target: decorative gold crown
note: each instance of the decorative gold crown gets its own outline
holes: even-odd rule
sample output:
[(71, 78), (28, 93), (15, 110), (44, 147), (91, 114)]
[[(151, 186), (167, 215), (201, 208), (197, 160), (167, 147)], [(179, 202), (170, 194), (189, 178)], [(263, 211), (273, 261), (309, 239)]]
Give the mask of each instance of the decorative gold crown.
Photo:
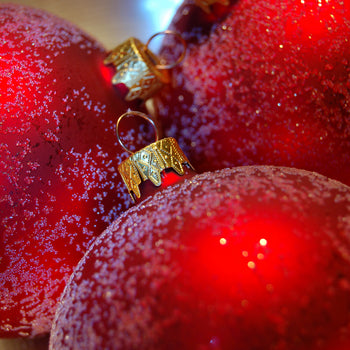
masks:
[(210, 6), (216, 3), (218, 3), (227, 6), (229, 5), (229, 0), (194, 0), (196, 5), (202, 8), (206, 13), (211, 13)]
[(183, 164), (187, 164), (190, 168), (194, 169), (174, 138), (170, 137), (162, 139), (151, 144), (133, 154), (119, 165), (118, 169), (124, 181), (133, 200), (134, 200), (133, 193), (137, 198), (141, 197), (139, 186), (142, 181), (150, 180), (155, 186), (160, 186), (162, 181), (161, 176), (162, 171), (170, 168), (180, 175), (184, 174)]
[(104, 65), (113, 64), (116, 69), (116, 73), (111, 80), (114, 85), (122, 83), (128, 87), (129, 91), (125, 98), (128, 102), (137, 98), (145, 100), (162, 87), (164, 83), (169, 83), (170, 79), (169, 71), (165, 70), (160, 70), (156, 68), (160, 63), (159, 59), (138, 39), (132, 37), (127, 40), (115, 48), (104, 60)]

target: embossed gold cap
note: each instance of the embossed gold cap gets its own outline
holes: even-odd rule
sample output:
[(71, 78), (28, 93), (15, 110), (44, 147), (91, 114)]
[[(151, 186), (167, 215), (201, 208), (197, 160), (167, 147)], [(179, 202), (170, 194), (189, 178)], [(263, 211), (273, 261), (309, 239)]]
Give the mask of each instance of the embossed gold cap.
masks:
[[(116, 72), (112, 79), (112, 85), (124, 84), (128, 88), (128, 92), (125, 98), (128, 101), (139, 99), (145, 100), (151, 96), (165, 84), (170, 82), (170, 77), (169, 70), (174, 67), (182, 61), (185, 55), (186, 47), (186, 43), (179, 33), (173, 31), (168, 30), (153, 34), (145, 45), (139, 39), (132, 37), (127, 40), (113, 49), (105, 59), (104, 64), (108, 65), (112, 64), (115, 68)], [(160, 58), (149, 49), (150, 42), (157, 36), (162, 35), (173, 35), (177, 36), (185, 48), (177, 61), (171, 64), (163, 64)]]
[[(158, 140), (158, 132), (155, 124), (151, 118), (140, 112), (130, 111), (119, 117), (116, 128), (118, 140), (122, 147), (132, 155), (124, 161), (118, 166), (118, 170), (133, 200), (141, 197), (140, 184), (149, 179), (154, 186), (161, 186), (162, 182), (162, 173), (164, 170), (171, 169), (181, 176), (185, 174), (185, 166), (194, 171), (192, 166), (175, 139), (171, 137), (165, 138)], [(123, 143), (119, 135), (119, 124), (122, 118), (133, 115), (139, 116), (149, 121), (154, 127), (156, 131), (156, 142), (149, 145), (134, 153), (131, 152)]]

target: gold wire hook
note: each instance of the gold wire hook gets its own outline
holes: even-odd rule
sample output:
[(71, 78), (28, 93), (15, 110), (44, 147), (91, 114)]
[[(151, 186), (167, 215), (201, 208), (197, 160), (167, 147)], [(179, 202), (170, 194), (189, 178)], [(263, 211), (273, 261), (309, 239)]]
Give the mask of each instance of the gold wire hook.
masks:
[(131, 154), (135, 153), (133, 152), (127, 148), (121, 139), (120, 135), (119, 134), (119, 125), (121, 121), (124, 117), (135, 116), (141, 117), (142, 118), (149, 122), (153, 127), (155, 131), (155, 133), (156, 143), (159, 139), (159, 131), (157, 126), (153, 119), (144, 113), (136, 111), (128, 111), (120, 116), (116, 124), (116, 135), (119, 143), (123, 148), (126, 151)]
[(170, 30), (166, 30), (154, 34), (150, 37), (145, 45), (144, 49), (146, 52), (149, 51), (149, 46), (152, 40), (156, 37), (160, 35), (173, 35), (177, 37), (181, 42), (183, 46), (183, 50), (181, 54), (178, 59), (174, 62), (169, 64), (159, 64), (155, 65), (156, 68), (160, 70), (168, 70), (173, 68), (180, 64), (183, 60), (185, 58), (187, 46), (186, 42), (182, 36), (178, 32)]

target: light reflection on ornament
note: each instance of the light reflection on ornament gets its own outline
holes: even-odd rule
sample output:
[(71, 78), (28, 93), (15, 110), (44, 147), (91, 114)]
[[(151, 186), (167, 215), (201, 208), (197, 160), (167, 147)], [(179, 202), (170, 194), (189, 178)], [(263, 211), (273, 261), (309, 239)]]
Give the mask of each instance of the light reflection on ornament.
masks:
[(248, 264), (247, 264), (250, 269), (255, 269), (256, 265), (253, 261), (249, 261)]
[(262, 239), (261, 238), (259, 242), (261, 246), (266, 246), (267, 244), (267, 240), (263, 238)]
[(111, 85), (111, 81), (114, 73), (112, 69), (109, 67), (105, 65), (101, 62), (99, 66), (101, 74), (103, 77), (105, 81), (108, 85)]
[[(332, 25), (336, 22), (343, 23), (343, 19), (339, 14), (339, 10), (345, 6), (340, 2), (332, 0), (318, 0), (316, 7), (314, 2), (306, 2), (302, 0), (298, 5), (291, 5), (295, 14), (293, 21), (289, 20), (287, 21), (286, 32), (291, 38), (296, 35), (304, 40), (309, 41), (317, 40), (328, 35), (329, 35)], [(299, 12), (300, 16), (297, 16)]]
[(222, 245), (226, 245), (227, 244), (227, 240), (225, 238), (221, 238), (220, 240), (220, 244)]

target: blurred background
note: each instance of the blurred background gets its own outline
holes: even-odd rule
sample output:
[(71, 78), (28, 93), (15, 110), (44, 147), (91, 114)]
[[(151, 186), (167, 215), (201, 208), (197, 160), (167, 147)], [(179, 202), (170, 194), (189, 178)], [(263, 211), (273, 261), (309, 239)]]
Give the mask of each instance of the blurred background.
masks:
[[(15, 0), (11, 1), (7, 0), (0, 0), (0, 4), (10, 3), (14, 3), (43, 9), (75, 24), (103, 44), (107, 50), (110, 50), (125, 40), (132, 36), (137, 38), (146, 43), (151, 35), (167, 28), (176, 10), (182, 2), (182, 0)], [(26, 342), (19, 340), (8, 340), (0, 339), (0, 350), (41, 350), (47, 348), (45, 340), (37, 342), (30, 341)]]
[(77, 25), (102, 43), (107, 49), (111, 49), (124, 40), (132, 36), (136, 37), (142, 41), (147, 41), (150, 36), (159, 31), (166, 29), (182, 0), (15, 0), (11, 1), (5, 0), (0, 0), (0, 3), (15, 3), (43, 9), (64, 18)]

